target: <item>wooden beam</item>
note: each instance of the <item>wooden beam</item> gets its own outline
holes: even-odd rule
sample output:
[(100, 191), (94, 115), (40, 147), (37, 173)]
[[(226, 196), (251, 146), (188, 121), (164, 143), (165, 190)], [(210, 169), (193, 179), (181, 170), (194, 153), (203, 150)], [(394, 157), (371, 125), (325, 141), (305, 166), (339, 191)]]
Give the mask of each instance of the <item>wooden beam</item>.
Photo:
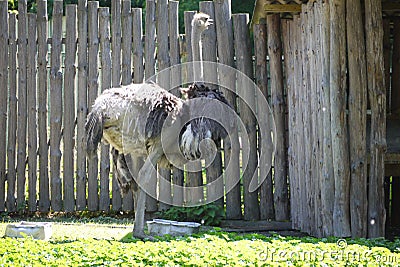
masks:
[(395, 3), (385, 2), (387, 3), (382, 3), (382, 11), (385, 12), (396, 12), (400, 11), (400, 3)]
[(264, 11), (270, 13), (281, 13), (288, 12), (292, 13), (301, 12), (301, 5), (297, 4), (265, 4), (264, 7)]

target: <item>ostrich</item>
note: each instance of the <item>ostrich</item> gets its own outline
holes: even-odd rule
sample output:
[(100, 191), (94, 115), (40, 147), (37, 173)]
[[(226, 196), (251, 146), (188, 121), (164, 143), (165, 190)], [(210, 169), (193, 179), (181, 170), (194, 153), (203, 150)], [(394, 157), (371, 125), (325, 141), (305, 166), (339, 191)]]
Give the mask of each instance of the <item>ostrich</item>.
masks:
[[(88, 115), (86, 124), (87, 152), (89, 158), (95, 155), (99, 143), (102, 139), (112, 146), (112, 156), (116, 171), (118, 181), (122, 195), (132, 189), (135, 193), (135, 221), (133, 235), (142, 239), (147, 237), (144, 233), (145, 193), (135, 182), (128, 168), (129, 157), (146, 157), (145, 163), (137, 175), (141, 185), (147, 185), (156, 164), (166, 168), (171, 167), (170, 157), (167, 158), (166, 151), (176, 161), (181, 163), (187, 160), (193, 160), (201, 158), (203, 150), (201, 144), (203, 140), (210, 138), (214, 140), (225, 138), (227, 133), (221, 125), (214, 121), (203, 117), (189, 120), (193, 107), (189, 107), (189, 102), (175, 96), (154, 83), (145, 83), (141, 84), (134, 84), (106, 90), (95, 100), (92, 110)], [(227, 101), (221, 92), (216, 89), (213, 90), (201, 83), (194, 83), (187, 89), (181, 89), (182, 93), (186, 95), (188, 99), (210, 99), (217, 100), (229, 106)], [(198, 37), (192, 34), (192, 44), (197, 41), (198, 51), (193, 53), (195, 59), (201, 59), (200, 34), (213, 22), (207, 14), (197, 13), (192, 21), (193, 31)], [(163, 133), (168, 136), (167, 140), (161, 138)]]

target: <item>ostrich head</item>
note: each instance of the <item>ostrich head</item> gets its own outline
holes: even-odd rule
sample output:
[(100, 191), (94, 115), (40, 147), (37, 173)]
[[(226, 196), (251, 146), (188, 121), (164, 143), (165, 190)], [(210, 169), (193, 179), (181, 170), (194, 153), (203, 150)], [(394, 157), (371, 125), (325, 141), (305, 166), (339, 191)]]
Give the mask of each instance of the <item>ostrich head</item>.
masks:
[(210, 17), (210, 16), (204, 13), (198, 13), (194, 15), (192, 22), (192, 27), (201, 31), (207, 30), (209, 26), (213, 24), (213, 20)]

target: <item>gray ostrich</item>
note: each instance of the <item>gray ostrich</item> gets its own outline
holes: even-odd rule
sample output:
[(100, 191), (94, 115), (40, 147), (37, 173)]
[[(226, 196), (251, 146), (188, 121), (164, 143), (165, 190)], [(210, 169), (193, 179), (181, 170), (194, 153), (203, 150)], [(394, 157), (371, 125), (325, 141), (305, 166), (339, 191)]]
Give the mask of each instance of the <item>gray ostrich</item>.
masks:
[[(135, 193), (135, 223), (133, 235), (139, 238), (147, 237), (144, 233), (145, 193), (140, 186), (146, 186), (150, 181), (155, 164), (168, 168), (171, 167), (171, 161), (182, 163), (188, 160), (200, 159), (205, 148), (201, 146), (203, 140), (208, 139), (215, 140), (226, 137), (227, 133), (221, 125), (213, 120), (202, 117), (190, 120), (191, 113), (193, 114), (194, 109), (205, 108), (189, 106), (190, 101), (180, 99), (154, 83), (144, 83), (142, 84), (134, 84), (106, 90), (96, 99), (92, 109), (88, 115), (86, 125), (87, 153), (90, 158), (96, 153), (99, 142), (102, 140), (111, 145), (113, 161), (122, 195), (132, 189)], [(188, 99), (218, 100), (222, 103), (229, 105), (221, 92), (216, 89), (213, 90), (201, 83), (195, 83), (182, 91)], [(193, 46), (197, 52), (193, 51), (194, 59), (201, 60), (201, 34), (213, 22), (207, 14), (199, 13), (194, 16), (192, 23), (193, 27), (192, 42)], [(129, 157), (144, 157), (146, 160), (138, 175), (139, 187), (135, 182), (127, 164)], [(202, 79), (202, 69), (200, 79)]]

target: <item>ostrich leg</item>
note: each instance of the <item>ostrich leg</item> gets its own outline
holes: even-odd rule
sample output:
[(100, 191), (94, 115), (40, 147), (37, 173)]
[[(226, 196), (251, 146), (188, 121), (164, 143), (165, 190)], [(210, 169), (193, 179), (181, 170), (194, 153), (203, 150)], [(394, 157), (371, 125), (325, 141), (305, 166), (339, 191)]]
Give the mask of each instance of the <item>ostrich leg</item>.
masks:
[(135, 214), (135, 221), (134, 225), (133, 236), (141, 239), (148, 238), (152, 238), (144, 234), (145, 215), (145, 211), (146, 193), (143, 189), (143, 187), (146, 187), (150, 181), (150, 179), (152, 176), (152, 172), (157, 170), (155, 168), (157, 162), (162, 154), (162, 150), (157, 150), (152, 152), (147, 158), (142, 168), (139, 172), (138, 177), (138, 181), (137, 202)]

